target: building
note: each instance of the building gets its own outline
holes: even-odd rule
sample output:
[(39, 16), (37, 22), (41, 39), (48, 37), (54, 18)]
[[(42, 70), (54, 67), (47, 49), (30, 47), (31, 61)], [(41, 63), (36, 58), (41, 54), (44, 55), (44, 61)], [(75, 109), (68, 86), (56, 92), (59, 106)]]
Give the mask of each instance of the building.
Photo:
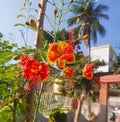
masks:
[[(105, 66), (102, 66), (98, 68), (97, 72), (102, 72), (106, 74), (107, 73), (109, 74), (108, 77), (110, 76), (109, 72), (113, 72), (112, 67), (112, 63), (113, 61), (117, 62), (117, 55), (115, 51), (113, 49), (109, 44), (106, 45), (94, 47), (91, 48), (91, 59), (92, 61), (96, 60), (100, 60), (100, 61), (104, 60), (106, 64)], [(112, 113), (116, 113), (115, 114), (117, 118), (116, 117), (116, 122), (120, 122), (120, 118), (119, 120), (120, 114), (120, 90), (115, 88), (114, 86), (118, 85), (118, 82), (117, 81), (112, 83), (109, 83), (109, 79), (107, 82), (108, 82), (108, 85), (106, 88), (105, 85), (103, 85), (103, 89), (101, 91), (101, 93), (103, 97), (104, 100), (105, 93), (104, 92), (107, 91), (106, 94), (107, 92), (106, 97), (107, 96), (106, 99), (108, 97), (108, 101), (106, 102), (107, 110), (106, 112), (108, 113), (107, 120), (108, 118), (107, 122), (109, 122), (109, 118), (110, 119), (112, 115), (113, 117)], [(100, 114), (101, 118), (103, 118), (105, 117), (103, 113), (104, 112), (103, 110)], [(114, 79), (117, 78), (113, 75), (110, 75), (114, 77)], [(106, 89), (105, 91), (104, 91), (105, 87)], [(99, 120), (102, 121), (101, 119)], [(100, 87), (102, 88), (102, 86)], [(104, 93), (104, 97), (103, 95)], [(99, 122), (98, 120), (97, 122)], [(104, 120), (105, 122), (105, 119)], [(107, 95), (108, 94), (108, 96)]]
[(91, 48), (91, 59), (92, 61), (99, 60), (101, 61), (104, 60), (106, 64), (105, 66), (100, 66), (97, 70), (97, 72), (111, 72), (112, 70), (112, 62), (115, 61), (117, 62), (117, 55), (115, 51), (113, 49), (109, 44), (106, 45), (94, 47)]

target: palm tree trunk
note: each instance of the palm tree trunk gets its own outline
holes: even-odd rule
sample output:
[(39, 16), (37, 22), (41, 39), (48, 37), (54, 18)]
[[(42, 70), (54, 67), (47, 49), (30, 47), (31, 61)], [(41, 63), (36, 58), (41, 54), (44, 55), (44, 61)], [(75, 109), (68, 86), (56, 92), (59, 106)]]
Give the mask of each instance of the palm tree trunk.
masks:
[(81, 110), (83, 103), (85, 95), (83, 92), (79, 100), (78, 101), (78, 106), (76, 111), (75, 114), (74, 122), (79, 122), (81, 111)]
[[(91, 61), (91, 46), (90, 33), (90, 25), (88, 25), (87, 28), (87, 32), (85, 32), (89, 35), (88, 42), (88, 57), (89, 55), (88, 63), (92, 62)], [(90, 24), (90, 23), (89, 22), (89, 24)]]
[[(35, 48), (40, 48), (42, 43), (42, 39), (39, 31), (40, 31), (41, 28), (43, 28), (44, 19), (44, 15), (46, 8), (46, 0), (41, 0), (41, 5), (40, 3), (41, 7), (39, 11), (40, 11), (38, 17), (38, 31), (36, 32), (36, 36), (35, 43), (34, 44)], [(33, 122), (34, 114), (34, 109), (35, 95), (35, 88), (33, 88), (33, 90), (32, 88), (27, 96), (27, 107), (26, 108), (28, 117), (27, 115), (26, 119), (26, 122)], [(37, 53), (35, 56), (36, 60), (37, 60), (39, 55)]]
[(89, 42), (88, 47), (88, 57), (89, 55), (88, 59), (88, 63), (92, 62), (91, 61), (91, 44), (90, 39), (89, 37), (88, 44)]

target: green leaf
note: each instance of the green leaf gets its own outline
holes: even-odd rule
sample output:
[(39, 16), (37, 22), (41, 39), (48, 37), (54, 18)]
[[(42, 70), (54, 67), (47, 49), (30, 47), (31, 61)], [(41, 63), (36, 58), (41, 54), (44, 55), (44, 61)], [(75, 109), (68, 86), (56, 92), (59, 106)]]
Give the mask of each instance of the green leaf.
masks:
[(30, 25), (28, 26), (31, 30), (35, 31), (38, 31), (38, 28)]
[(23, 6), (26, 7), (27, 1), (28, 0), (24, 0), (24, 2)]
[[(3, 65), (12, 59), (13, 56), (15, 55), (14, 52), (6, 50), (7, 51), (5, 51), (1, 53), (0, 54), (0, 65)], [(9, 48), (11, 48), (10, 46)], [(8, 48), (8, 47), (7, 46), (7, 48)]]
[(11, 46), (7, 46), (8, 49), (12, 49), (14, 47)]
[(16, 18), (18, 18), (22, 17), (26, 18), (26, 16), (21, 14), (19, 14), (19, 16), (18, 14)]
[(19, 10), (21, 11), (26, 10), (26, 8), (24, 7)]
[(17, 43), (13, 43), (12, 45), (13, 47), (17, 47), (18, 46)]
[(9, 41), (4, 41), (4, 45), (8, 45), (9, 43)]
[(21, 23), (18, 23), (13, 26), (23, 26), (24, 28), (25, 25)]

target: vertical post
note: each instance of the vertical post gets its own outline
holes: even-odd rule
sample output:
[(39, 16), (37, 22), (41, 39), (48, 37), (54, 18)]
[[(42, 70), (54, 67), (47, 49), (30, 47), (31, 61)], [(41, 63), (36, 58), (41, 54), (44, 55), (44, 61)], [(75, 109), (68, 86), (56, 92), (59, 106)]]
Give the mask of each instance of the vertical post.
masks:
[(108, 113), (107, 109), (108, 111), (108, 85), (109, 87), (108, 83), (100, 83), (100, 89), (99, 98), (101, 101), (101, 106), (102, 104), (101, 109), (101, 111), (99, 117), (100, 121), (99, 119), (99, 122), (107, 122)]
[(40, 32), (41, 28), (43, 28), (44, 22), (44, 18), (46, 7), (46, 0), (41, 0), (41, 4), (39, 4), (40, 10), (38, 16), (38, 31), (36, 33), (36, 38), (34, 44), (35, 48), (40, 48), (42, 41), (41, 35)]

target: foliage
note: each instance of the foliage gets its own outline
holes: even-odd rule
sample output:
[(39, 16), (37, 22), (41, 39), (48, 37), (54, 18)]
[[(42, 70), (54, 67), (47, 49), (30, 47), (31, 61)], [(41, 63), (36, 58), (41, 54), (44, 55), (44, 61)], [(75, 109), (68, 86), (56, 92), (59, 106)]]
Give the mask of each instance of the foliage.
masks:
[(117, 62), (115, 61), (112, 62), (112, 68), (114, 72), (115, 70), (115, 74), (119, 74), (120, 72), (120, 68), (119, 70), (120, 64), (120, 56), (117, 56)]
[[(26, 84), (26, 82), (22, 77), (22, 73), (20, 69), (18, 67), (18, 63), (19, 65), (20, 58), (24, 53), (27, 54), (33, 55), (36, 51), (30, 47), (23, 48), (19, 48), (18, 49), (17, 44), (10, 44), (9, 41), (3, 40), (1, 38), (0, 43), (0, 58), (1, 56), (0, 63), (0, 104), (1, 102), (0, 109), (0, 114), (2, 118), (1, 121), (3, 118), (4, 117), (4, 121), (9, 121), (7, 120), (13, 121), (13, 117), (15, 113), (17, 114), (15, 115), (17, 118), (20, 114), (21, 113), (25, 114), (25, 104), (26, 104), (24, 100), (24, 96), (22, 92), (21, 92), (24, 88)], [(14, 104), (14, 101), (16, 101), (16, 104)], [(16, 106), (17, 108), (14, 107)], [(17, 113), (15, 112), (16, 111), (17, 111)], [(3, 114), (4, 116), (2, 116)], [(38, 53), (38, 50), (37, 51)]]
[(56, 36), (56, 40), (68, 40), (68, 32), (64, 29), (60, 30), (62, 31), (57, 31)]
[(64, 111), (57, 108), (55, 109), (53, 109), (50, 115), (48, 122), (62, 122), (60, 121), (64, 122), (67, 122), (67, 116), (64, 112)]
[(28, 21), (32, 19), (33, 21), (33, 19), (36, 20), (36, 15), (38, 12), (38, 10), (34, 8), (33, 9), (33, 5), (31, 1), (32, 0), (24, 0), (24, 2), (22, 8), (20, 8), (20, 15), (19, 13), (16, 17), (19, 21), (19, 19), (24, 22), (19, 23), (19, 22), (13, 25), (16, 27), (20, 27), (18, 29), (23, 40), (25, 48), (27, 45), (28, 47), (28, 41), (29, 37), (28, 37), (30, 30), (30, 29), (35, 30), (36, 28), (32, 26), (29, 27), (29, 29), (27, 25), (26, 27), (25, 21), (27, 20)]
[[(4, 111), (0, 112), (0, 120), (5, 122), (9, 122), (8, 121), (12, 122), (12, 118), (11, 115), (12, 117), (12, 112), (10, 108), (6, 108)], [(7, 113), (7, 114), (6, 115), (6, 113)]]

